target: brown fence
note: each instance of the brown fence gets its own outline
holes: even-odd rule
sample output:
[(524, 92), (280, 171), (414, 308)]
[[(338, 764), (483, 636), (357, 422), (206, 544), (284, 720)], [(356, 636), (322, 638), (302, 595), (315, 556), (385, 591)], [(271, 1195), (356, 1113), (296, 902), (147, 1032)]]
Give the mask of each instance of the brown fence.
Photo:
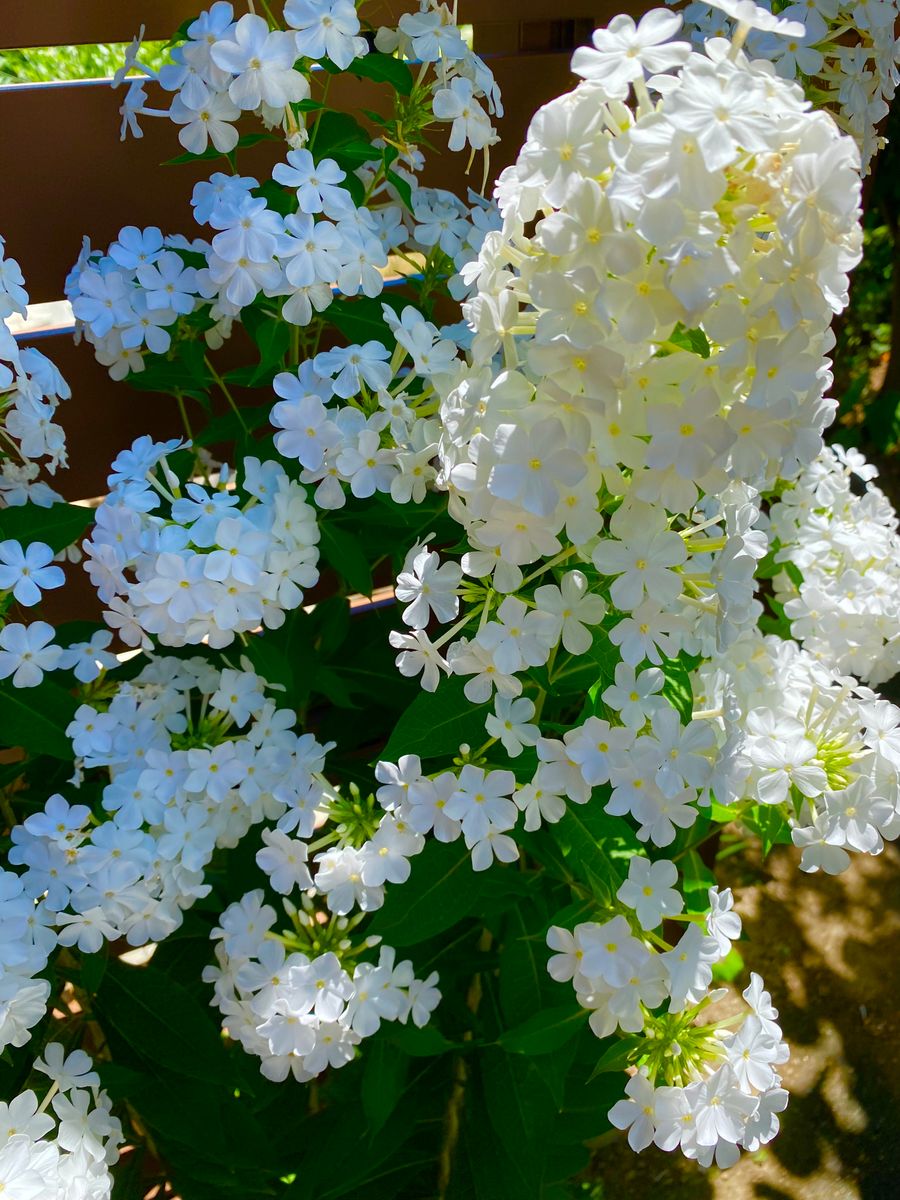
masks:
[[(195, 181), (209, 175), (209, 162), (172, 166), (160, 165), (181, 151), (172, 123), (152, 118), (143, 120), (144, 137), (120, 142), (118, 108), (124, 91), (94, 81), (0, 87), (0, 145), (7, 175), (0, 197), (0, 228), (9, 253), (21, 262), (33, 303), (61, 299), (64, 280), (86, 234), (94, 245), (105, 246), (124, 224), (157, 225), (167, 232), (193, 232), (189, 199)], [(499, 124), (501, 142), (492, 159), (492, 172), (513, 159), (533, 111), (543, 102), (572, 84), (568, 66), (572, 46), (586, 39), (592, 27), (622, 8), (619, 4), (586, 0), (459, 0), (458, 20), (472, 24), (475, 49), (486, 56), (502, 90), (506, 114)], [(59, 476), (59, 487), (71, 500), (101, 492), (109, 460), (140, 433), (173, 434), (178, 428), (175, 411), (164, 397), (132, 393), (125, 384), (112, 382), (86, 345), (74, 346), (68, 329), (39, 343), (61, 368), (74, 393), (61, 412), (70, 448), (71, 469)], [(3, 0), (0, 49), (129, 40), (143, 23), (147, 39), (165, 38), (202, 7), (202, 0)], [(464, 157), (437, 151), (427, 169), (426, 183), (457, 189), (465, 186)], [(375, 85), (341, 76), (331, 94), (336, 104), (374, 108), (380, 99)], [(241, 153), (240, 170), (268, 175), (276, 152), (275, 143), (261, 143)], [(413, 0), (380, 0), (367, 6), (366, 16), (374, 22), (394, 23), (402, 12), (417, 7)]]

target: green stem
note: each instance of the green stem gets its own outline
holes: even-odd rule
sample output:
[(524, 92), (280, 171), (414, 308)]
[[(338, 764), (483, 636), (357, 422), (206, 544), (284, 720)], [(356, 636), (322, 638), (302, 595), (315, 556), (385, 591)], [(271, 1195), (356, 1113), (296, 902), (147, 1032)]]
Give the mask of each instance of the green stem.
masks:
[(175, 396), (186, 435), (188, 440), (192, 442), (194, 437), (184, 401), (183, 394), (176, 389)]
[(235, 413), (242, 428), (245, 433), (249, 433), (248, 427), (236, 402), (233, 397), (224, 380), (218, 373), (214, 367), (208, 356), (204, 356), (204, 363), (230, 406)]

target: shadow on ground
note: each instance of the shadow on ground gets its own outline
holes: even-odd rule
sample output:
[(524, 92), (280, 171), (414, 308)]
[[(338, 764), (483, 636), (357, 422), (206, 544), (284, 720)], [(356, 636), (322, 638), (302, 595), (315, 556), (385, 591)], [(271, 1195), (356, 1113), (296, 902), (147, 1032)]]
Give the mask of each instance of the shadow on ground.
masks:
[(602, 1200), (899, 1200), (900, 1191), (900, 853), (891, 845), (879, 858), (856, 857), (849, 871), (837, 878), (800, 874), (794, 849), (778, 847), (764, 864), (750, 855), (726, 860), (717, 872), (733, 889), (744, 921), (745, 941), (739, 946), (748, 972), (758, 970), (774, 998), (793, 1054), (783, 1074), (792, 1097), (779, 1136), (768, 1148), (726, 1172), (704, 1172), (680, 1158), (651, 1149), (636, 1157), (621, 1140), (605, 1147), (594, 1162)]

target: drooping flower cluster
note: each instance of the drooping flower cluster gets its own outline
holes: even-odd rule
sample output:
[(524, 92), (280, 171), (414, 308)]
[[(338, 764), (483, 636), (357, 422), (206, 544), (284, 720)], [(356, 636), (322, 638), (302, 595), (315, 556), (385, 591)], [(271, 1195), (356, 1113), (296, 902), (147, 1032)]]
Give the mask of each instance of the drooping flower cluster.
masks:
[(339, 1068), (351, 1061), (361, 1040), (377, 1032), (384, 1020), (424, 1026), (440, 999), (435, 972), (422, 981), (415, 978), (411, 961), (396, 962), (395, 950), (382, 945), (377, 962), (353, 962), (354, 957), (368, 948), (368, 941), (354, 948), (344, 934), (349, 922), (333, 919), (323, 927), (303, 909), (290, 908), (296, 932), (286, 935), (272, 933), (278, 915), (256, 890), (224, 910), (219, 928), (215, 929), (217, 965), (207, 968), (203, 977), (214, 985), (214, 1004), (223, 1013), (223, 1029), (248, 1052), (259, 1057), (262, 1074), (279, 1082), (291, 1074), (300, 1082), (313, 1079), (329, 1067)]
[(285, 612), (301, 605), (303, 590), (317, 583), (319, 530), (304, 489), (291, 480), (277, 462), (246, 458), (236, 487), (223, 469), (214, 485), (189, 482), (183, 487), (166, 459), (183, 445), (176, 440), (159, 444), (144, 436), (114, 460), (109, 481), (110, 492), (99, 507), (90, 539), (85, 541), (86, 568), (101, 600), (109, 606), (103, 615), (127, 645), (148, 645), (150, 633), (168, 647), (205, 642), (214, 647), (228, 646), (239, 633), (283, 624)]
[(771, 535), (776, 545), (775, 560), (784, 566), (774, 578), (775, 594), (791, 624), (791, 631), (808, 653), (839, 673), (852, 674), (873, 686), (885, 682), (900, 671), (900, 540), (896, 513), (874, 481), (878, 472), (857, 453), (832, 444), (820, 455), (770, 508)]
[(754, 629), (713, 662), (701, 666), (695, 688), (698, 703), (706, 704), (718, 730), (723, 768), (715, 796), (724, 805), (756, 803), (778, 812), (795, 845), (802, 847), (801, 869), (836, 874), (850, 866), (849, 851), (878, 854), (885, 841), (900, 837), (900, 709), (851, 678), (838, 673), (791, 640), (762, 635)]
[(41, 1101), (31, 1088), (1, 1103), (2, 1131), (0, 1135), (0, 1190), (15, 1200), (109, 1200), (114, 1180), (108, 1168), (117, 1162), (123, 1138), (120, 1122), (111, 1112), (111, 1103), (105, 1091), (99, 1089), (99, 1078), (86, 1052), (77, 1049), (67, 1055), (61, 1042), (50, 1042), (33, 1065), (36, 1071), (51, 1078), (51, 1086)]
[(67, 463), (64, 432), (54, 419), (59, 402), (70, 398), (70, 389), (53, 363), (33, 346), (20, 349), (9, 327), (8, 319), (14, 314), (25, 318), (28, 302), (24, 277), (17, 261), (6, 256), (4, 239), (0, 236), (0, 426), (4, 435), (0, 458), (0, 506), (19, 506), (30, 502), (47, 508), (62, 498), (38, 476), (42, 465), (52, 475)]
[[(761, 610), (753, 595), (755, 565), (766, 551), (757, 490), (794, 473), (816, 454), (834, 403), (826, 398), (830, 315), (846, 301), (847, 271), (859, 255), (857, 153), (825, 113), (812, 113), (798, 88), (726, 43), (712, 43), (702, 55), (670, 39), (680, 18), (662, 10), (643, 19), (644, 43), (616, 74), (600, 36), (574, 60), (586, 82), (538, 112), (517, 163), (500, 178), (503, 233), (489, 233), (470, 273), (479, 290), (464, 308), (475, 333), (471, 364), (438, 383), (442, 394), (439, 484), (449, 489), (451, 512), (465, 526), (469, 549), (458, 568), (416, 548), (398, 592), (411, 633), (394, 635), (400, 669), (434, 690), (443, 671), (465, 677), (465, 695), (474, 705), (497, 699), (489, 735), (537, 747), (537, 772), (526, 789), (515, 788), (508, 771), (486, 827), (482, 802), (472, 845), (489, 835), (509, 858), (518, 797), (531, 829), (609, 784), (606, 812), (635, 818), (642, 838), (667, 846), (716, 787), (714, 735), (707, 722), (679, 712), (657, 669), (684, 655), (712, 656), (754, 625)], [(620, 657), (614, 680), (560, 741), (530, 723), (538, 704), (559, 670), (587, 653)], [(663, 99), (651, 105), (643, 71), (672, 69), (650, 80)], [(456, 619), (463, 597), (464, 615), (436, 640), (425, 627)], [(449, 802), (446, 818), (468, 811), (461, 799)], [(624, 106), (631, 88), (637, 111)]]
[(629, 1145), (638, 1153), (654, 1142), (665, 1151), (679, 1148), (686, 1157), (725, 1168), (737, 1161), (740, 1146), (753, 1152), (775, 1136), (787, 1098), (776, 1068), (789, 1058), (773, 1006), (758, 974), (743, 994), (751, 1012), (711, 1023), (699, 1023), (706, 1009), (724, 994), (710, 991), (714, 966), (726, 956), (741, 932), (741, 918), (733, 911), (731, 889), (710, 888), (708, 916), (690, 919), (684, 933), (671, 948), (653, 933), (664, 917), (679, 918), (684, 902), (674, 886), (678, 873), (673, 862), (632, 857), (628, 877), (618, 889), (619, 912), (603, 923), (585, 922), (570, 930), (552, 926), (546, 939), (554, 953), (547, 968), (557, 982), (571, 981), (581, 1006), (590, 1011), (589, 1026), (599, 1039), (618, 1031), (627, 1038), (628, 1060), (638, 1069), (625, 1085), (626, 1098), (616, 1103), (609, 1114), (612, 1124), (628, 1131)]
[(696, 46), (711, 37), (726, 36), (739, 23), (749, 24), (746, 47), (755, 58), (771, 61), (780, 77), (799, 80), (817, 105), (827, 105), (860, 146), (863, 168), (867, 172), (872, 159), (885, 142), (878, 129), (887, 115), (897, 87), (899, 51), (895, 31), (900, 10), (895, 0), (856, 3), (851, 0), (812, 0), (784, 5), (763, 0), (759, 5), (742, 0), (715, 0), (711, 4), (693, 0), (682, 10), (687, 28)]
[[(584, 83), (538, 111), (517, 162), (497, 184), (503, 230), (489, 233), (463, 278), (475, 291), (463, 309), (473, 333), (469, 363), (438, 383), (442, 424), (438, 478), (469, 545), (459, 564), (420, 544), (413, 548), (396, 587), (409, 633), (392, 634), (400, 670), (435, 692), (445, 674), (462, 676), (465, 699), (485, 710), (486, 745), (461, 747), (456, 770), (428, 773), (414, 755), (378, 765), (379, 800), (414, 830), (447, 841), (464, 836), (476, 870), (520, 856), (514, 830), (522, 813), (526, 832), (559, 822), (572, 804), (626, 819), (639, 840), (667, 847), (712, 804), (777, 805), (810, 870), (833, 863), (848, 839), (875, 851), (893, 830), (898, 792), (893, 711), (874, 713), (870, 696), (825, 674), (797, 647), (762, 640), (754, 575), (768, 548), (762, 494), (803, 473), (819, 451), (835, 405), (828, 397), (832, 317), (847, 301), (847, 272), (860, 256), (858, 151), (827, 114), (813, 111), (799, 87), (741, 49), (753, 11), (732, 40), (705, 41), (702, 53), (676, 40), (681, 18), (665, 10), (615, 21), (572, 60)], [(775, 1069), (787, 1054), (757, 980), (746, 993), (754, 1011), (734, 1034), (694, 1023), (709, 1001), (713, 971), (741, 930), (729, 894), (710, 891), (710, 912), (664, 953), (645, 933), (682, 908), (671, 864), (634, 858), (618, 899), (636, 913), (578, 927), (579, 939), (555, 930), (555, 978), (573, 978), (596, 1033), (635, 1036), (630, 1062), (642, 1068), (610, 1115), (640, 1149), (652, 1142), (722, 1166), (774, 1137), (786, 1098)], [(759, 646), (773, 659), (765, 687), (747, 662)], [(587, 692), (566, 700), (565, 678), (582, 670)], [(754, 709), (789, 706), (794, 725)], [(771, 29), (792, 35), (792, 27), (769, 16)]]

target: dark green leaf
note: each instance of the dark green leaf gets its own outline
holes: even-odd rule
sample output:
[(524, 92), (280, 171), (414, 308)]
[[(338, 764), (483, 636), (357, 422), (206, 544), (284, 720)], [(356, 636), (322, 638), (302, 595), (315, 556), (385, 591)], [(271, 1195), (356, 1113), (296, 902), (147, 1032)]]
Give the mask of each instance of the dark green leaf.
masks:
[(369, 561), (360, 539), (339, 526), (335, 521), (324, 520), (320, 524), (320, 549), (323, 557), (348, 584), (352, 590), (370, 596), (374, 587)]
[(583, 1008), (573, 1008), (570, 1003), (540, 1011), (519, 1026), (502, 1034), (498, 1042), (508, 1052), (531, 1056), (547, 1054), (556, 1051), (577, 1034), (587, 1020), (588, 1014)]
[(361, 1087), (361, 1098), (364, 1112), (369, 1123), (370, 1134), (374, 1135), (381, 1129), (394, 1111), (406, 1085), (409, 1062), (408, 1057), (395, 1046), (383, 1039), (367, 1048)]
[(439, 934), (475, 910), (479, 899), (479, 876), (473, 872), (469, 854), (461, 842), (444, 843), (429, 839), (423, 852), (413, 859), (410, 878), (403, 885), (389, 890), (384, 907), (375, 914), (370, 929), (371, 933), (380, 935), (391, 946), (410, 946)]
[(637, 1035), (630, 1035), (625, 1037), (611, 1039), (607, 1048), (596, 1062), (590, 1079), (594, 1079), (598, 1075), (611, 1072), (623, 1071), (632, 1060), (635, 1051), (644, 1044), (645, 1039)]
[(347, 69), (348, 73), (378, 82), (388, 82), (399, 93), (408, 97), (411, 93), (414, 81), (413, 76), (408, 66), (398, 58), (378, 52), (372, 52), (353, 61)]
[(97, 994), (96, 1004), (102, 1016), (135, 1051), (147, 1060), (189, 1078), (226, 1084), (232, 1076), (229, 1061), (212, 1013), (201, 1005), (184, 987), (151, 966), (133, 967), (111, 960)]
[(44, 542), (56, 553), (68, 547), (78, 540), (91, 524), (94, 518), (93, 510), (88, 507), (64, 503), (55, 504), (47, 509), (31, 503), (20, 506), (3, 508), (0, 512), (0, 540), (11, 539), (18, 541), (24, 546), (37, 541)]
[(45, 755), (64, 760), (73, 760), (72, 744), (65, 731), (75, 715), (77, 703), (69, 693), (45, 676), (41, 684), (33, 688), (15, 688), (10, 680), (0, 682), (0, 745), (21, 747), (32, 755)]
[(404, 205), (411, 211), (413, 202), (411, 186), (407, 180), (389, 168), (386, 172), (386, 177), (397, 192)]
[(382, 759), (391, 760), (403, 754), (418, 754), (425, 759), (456, 753), (461, 744), (479, 744), (485, 740), (484, 719), (492, 709), (489, 703), (473, 705), (463, 696), (464, 681), (458, 677), (452, 676), (441, 681), (435, 693), (421, 692), (399, 718), (387, 745), (381, 755)]
[(362, 344), (370, 340), (376, 340), (388, 344), (392, 337), (383, 317), (382, 303), (387, 303), (399, 313), (409, 303), (408, 299), (390, 294), (384, 294), (376, 300), (366, 297), (338, 298), (328, 308), (328, 319), (351, 344)]
[[(268, 422), (269, 410), (266, 406), (262, 408), (243, 408), (240, 417), (232, 410), (218, 415), (206, 423), (201, 430), (194, 435), (193, 442), (197, 445), (207, 446), (222, 442), (236, 441), (244, 434), (245, 429), (254, 430)], [(247, 369), (252, 373), (258, 371), (257, 367)]]
[(88, 992), (92, 994), (98, 990), (106, 970), (108, 962), (108, 954), (106, 946), (99, 951), (92, 954), (83, 955), (81, 961), (81, 985)]
[(393, 1023), (387, 1027), (386, 1036), (391, 1043), (400, 1048), (401, 1054), (413, 1057), (435, 1057), (457, 1049), (457, 1045), (448, 1040), (432, 1023), (420, 1028), (411, 1023), (404, 1025)]
[[(292, 333), (291, 326), (278, 315), (273, 315), (258, 308), (248, 307), (242, 311), (242, 322), (259, 350), (260, 355), (259, 372), (267, 372), (282, 366), (285, 355), (290, 345)], [(254, 378), (250, 386), (255, 386), (258, 381)]]
[(570, 805), (560, 821), (548, 829), (549, 835), (559, 847), (573, 877), (588, 883), (600, 901), (608, 902), (620, 886), (621, 880), (613, 861), (602, 847), (615, 825), (616, 819), (606, 814), (597, 799), (593, 799), (586, 805)]
[(324, 110), (317, 119), (310, 140), (309, 147), (317, 161), (327, 157), (335, 159), (344, 170), (348, 172), (380, 155), (373, 147), (365, 130), (353, 117), (346, 113)]

